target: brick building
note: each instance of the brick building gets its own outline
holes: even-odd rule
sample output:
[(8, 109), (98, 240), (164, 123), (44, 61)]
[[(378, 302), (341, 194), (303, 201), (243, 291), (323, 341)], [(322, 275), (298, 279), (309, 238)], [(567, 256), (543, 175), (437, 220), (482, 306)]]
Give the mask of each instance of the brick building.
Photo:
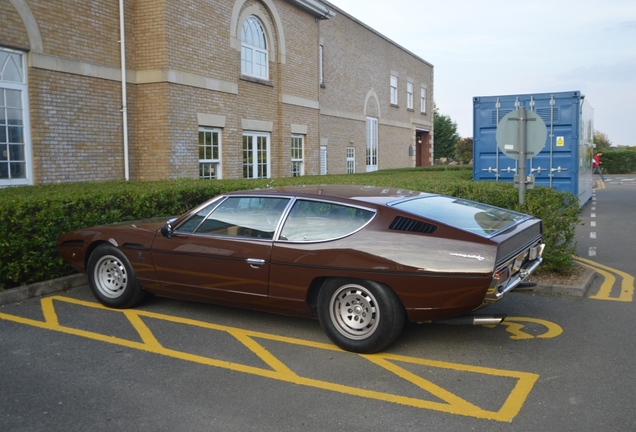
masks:
[(215, 178), (247, 178), (348, 173), (432, 164), (432, 128), (433, 66), (326, 1), (312, 0), (67, 0), (0, 0), (0, 186), (122, 179)]

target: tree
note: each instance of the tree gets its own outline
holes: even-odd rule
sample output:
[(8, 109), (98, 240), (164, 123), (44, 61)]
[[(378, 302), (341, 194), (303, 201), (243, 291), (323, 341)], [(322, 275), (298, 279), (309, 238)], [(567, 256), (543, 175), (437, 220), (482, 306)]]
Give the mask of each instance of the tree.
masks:
[(436, 106), (434, 109), (434, 156), (436, 159), (441, 158), (455, 158), (456, 144), (460, 137), (457, 132), (457, 124), (448, 116), (440, 114)]
[(459, 139), (456, 143), (456, 157), (459, 162), (463, 164), (468, 164), (472, 161), (473, 157), (473, 140), (472, 136), (467, 138), (463, 138)]
[(611, 148), (612, 142), (611, 142), (606, 134), (600, 131), (595, 131), (593, 135), (593, 142), (595, 146), (596, 151), (607, 150)]

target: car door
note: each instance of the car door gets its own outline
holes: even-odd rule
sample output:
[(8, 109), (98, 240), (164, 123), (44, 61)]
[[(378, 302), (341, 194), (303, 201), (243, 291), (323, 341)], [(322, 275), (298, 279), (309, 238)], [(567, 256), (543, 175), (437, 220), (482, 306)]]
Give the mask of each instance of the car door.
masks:
[(260, 303), (266, 301), (268, 293), (270, 265), (273, 237), (289, 198), (250, 196), (232, 196), (204, 207), (174, 229), (171, 237), (157, 236), (152, 247), (153, 258), (158, 278), (162, 285), (163, 294), (196, 299), (248, 303)]

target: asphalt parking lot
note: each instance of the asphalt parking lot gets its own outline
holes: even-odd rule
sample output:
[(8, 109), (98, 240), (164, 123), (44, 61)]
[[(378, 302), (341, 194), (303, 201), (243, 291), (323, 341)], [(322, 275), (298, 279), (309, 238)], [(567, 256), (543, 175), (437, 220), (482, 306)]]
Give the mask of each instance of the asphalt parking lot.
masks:
[[(204, 431), (256, 430), (261, 431), (388, 430), (591, 431), (636, 429), (632, 395), (636, 377), (631, 361), (636, 354), (633, 262), (616, 255), (630, 238), (611, 235), (610, 225), (630, 226), (629, 211), (621, 206), (635, 201), (624, 198), (634, 190), (617, 182), (597, 191), (594, 203), (582, 211), (583, 224), (578, 232), (580, 262), (595, 274), (580, 288), (541, 287), (535, 292), (512, 293), (488, 310), (493, 313), (506, 313), (509, 317), (500, 326), (409, 325), (391, 349), (370, 356), (340, 351), (329, 342), (316, 321), (153, 297), (134, 310), (105, 309), (94, 300), (81, 275), (23, 290), (23, 299), (2, 302), (0, 309), (0, 430), (63, 431)], [(594, 245), (597, 256), (583, 255)], [(591, 227), (592, 211), (598, 223)]]

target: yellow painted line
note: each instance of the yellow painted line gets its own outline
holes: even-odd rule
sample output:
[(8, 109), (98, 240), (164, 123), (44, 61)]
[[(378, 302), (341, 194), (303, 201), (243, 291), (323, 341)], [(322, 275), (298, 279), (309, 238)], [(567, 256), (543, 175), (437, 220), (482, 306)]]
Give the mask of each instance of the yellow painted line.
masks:
[[(61, 296), (55, 296), (41, 299), (44, 321), (0, 313), (0, 319), (73, 335), (197, 363), (291, 383), (350, 395), (419, 408), (485, 419), (509, 422), (518, 414), (539, 376), (535, 374), (437, 361), (385, 353), (369, 355), (358, 355), (398, 377), (428, 392), (443, 402), (435, 401), (371, 390), (300, 376), (254, 339), (269, 340), (345, 353), (333, 345), (236, 328), (140, 310), (130, 310), (120, 311), (107, 308), (98, 304)], [(270, 368), (261, 368), (202, 356), (163, 347), (142, 318), (150, 318), (225, 332), (233, 336), (261, 359)], [(494, 411), (483, 409), (443, 388), (399, 366), (398, 363), (408, 363), (443, 369), (508, 378), (517, 382), (499, 410)], [(60, 325), (54, 306), (54, 300), (86, 307), (123, 313), (138, 332), (141, 342), (101, 334)]]
[[(387, 360), (409, 363), (443, 369), (447, 369), (465, 372), (515, 379), (517, 382), (516, 384), (501, 408), (497, 412), (497, 418), (492, 418), (493, 420), (510, 421), (517, 415), (540, 375), (524, 372), (495, 369), (480, 366), (466, 365), (404, 356), (386, 353), (374, 354), (372, 356), (381, 356)], [(483, 414), (483, 410), (480, 409), (472, 414), (475, 417), (488, 418), (477, 414)]]
[(282, 362), (250, 337), (242, 330), (232, 329), (227, 332), (233, 336), (259, 357), (269, 366), (278, 373), (290, 376), (296, 376), (296, 374)]
[(406, 370), (389, 361), (380, 355), (362, 355), (373, 363), (416, 385), (443, 400), (449, 405), (454, 406), (456, 409), (464, 411), (478, 411), (481, 409), (428, 380), (422, 378), (413, 373)]
[(163, 348), (159, 341), (155, 337), (151, 330), (149, 328), (141, 319), (139, 315), (132, 310), (125, 310), (121, 312), (128, 318), (128, 319), (135, 329), (136, 329), (145, 345), (154, 349), (158, 350)]
[[(574, 260), (587, 267), (597, 272), (603, 276), (604, 280), (598, 293), (590, 297), (590, 298), (602, 300), (626, 302), (632, 302), (634, 294), (634, 276), (616, 269), (609, 267), (581, 257), (574, 257)], [(612, 297), (611, 292), (616, 280), (613, 274), (615, 274), (622, 278), (619, 297)]]
[(59, 325), (57, 315), (54, 308), (52, 296), (47, 298), (41, 298), (41, 304), (44, 318), (45, 322), (53, 326)]

